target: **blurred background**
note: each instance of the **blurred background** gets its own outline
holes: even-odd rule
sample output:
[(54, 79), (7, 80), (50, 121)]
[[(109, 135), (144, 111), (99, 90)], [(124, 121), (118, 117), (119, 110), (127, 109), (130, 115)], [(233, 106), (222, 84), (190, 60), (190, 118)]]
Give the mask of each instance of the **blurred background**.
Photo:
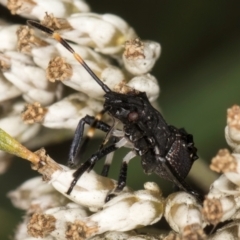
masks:
[[(227, 147), (224, 136), (224, 128), (226, 124), (226, 110), (234, 104), (240, 104), (240, 2), (228, 0), (220, 1), (209, 1), (205, 0), (199, 1), (174, 1), (152, 0), (148, 1), (130, 0), (117, 1), (107, 0), (96, 1), (88, 0), (93, 12), (102, 13), (113, 13), (121, 17), (134, 27), (141, 39), (147, 39), (159, 42), (162, 47), (162, 55), (151, 73), (159, 80), (161, 91), (158, 101), (165, 119), (168, 123), (177, 127), (183, 127), (194, 136), (194, 140), (201, 158), (208, 165), (211, 159), (219, 149)], [(11, 239), (17, 224), (21, 219), (23, 212), (14, 208), (6, 196), (7, 192), (15, 188), (25, 180), (37, 174), (30, 169), (29, 163), (15, 158), (6, 174), (0, 176), (0, 239)], [(128, 185), (135, 189), (142, 188), (143, 183), (147, 181), (156, 181), (162, 188), (165, 196), (171, 191), (172, 185), (155, 176), (146, 176), (143, 172), (138, 157), (130, 162), (128, 177)], [(191, 171), (189, 182), (197, 187), (204, 193), (213, 179), (209, 177), (209, 170), (199, 170), (197, 161)], [(52, 146), (46, 146), (48, 153), (60, 162), (66, 162), (71, 140), (58, 145)], [(115, 160), (110, 173), (111, 177), (117, 179), (121, 159), (127, 152), (119, 150), (119, 154), (115, 155)], [(7, 9), (0, 6), (0, 16), (14, 23), (18, 22), (25, 23), (25, 19), (10, 15)], [(101, 163), (95, 168), (99, 171)], [(59, 148), (63, 151), (59, 156)], [(96, 144), (97, 138), (92, 144)]]

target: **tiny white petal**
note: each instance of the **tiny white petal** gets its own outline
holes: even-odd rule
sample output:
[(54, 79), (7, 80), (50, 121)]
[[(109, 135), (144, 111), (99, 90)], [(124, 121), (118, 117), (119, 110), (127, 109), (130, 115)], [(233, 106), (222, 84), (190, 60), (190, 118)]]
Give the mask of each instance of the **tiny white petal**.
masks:
[(0, 101), (1, 102), (2, 102), (16, 97), (21, 95), (22, 92), (19, 89), (9, 82), (7, 80), (2, 74), (0, 71)]
[(103, 210), (92, 215), (88, 218), (86, 223), (89, 222), (95, 222), (99, 229), (97, 233), (102, 233), (108, 231), (127, 231), (143, 226), (150, 225), (160, 220), (163, 213), (163, 200), (160, 195), (155, 192), (150, 191), (146, 190), (141, 190), (131, 193), (123, 193), (117, 196), (109, 202), (103, 206)]
[(0, 26), (0, 37), (1, 41), (0, 48), (1, 51), (8, 50), (16, 50), (17, 44), (17, 37), (16, 32), (20, 25), (13, 25), (9, 26)]
[(0, 128), (9, 133), (12, 137), (16, 138), (19, 142), (25, 142), (36, 136), (36, 135), (40, 130), (41, 126), (36, 124), (31, 126), (24, 124), (20, 116), (20, 112), (19, 115), (15, 116), (9, 116), (2, 119), (0, 119)]
[(51, 91), (47, 91), (35, 88), (34, 89), (30, 89), (27, 93), (23, 94), (23, 97), (26, 102), (30, 103), (39, 102), (42, 106), (46, 106), (52, 103), (56, 98), (56, 92)]
[(48, 45), (48, 46), (33, 48), (31, 51), (32, 57), (33, 55), (33, 60), (35, 64), (43, 69), (46, 69), (51, 58), (55, 57), (58, 53), (58, 52), (55, 46), (51, 45)]
[(31, 206), (33, 208), (32, 211), (38, 206), (38, 209), (43, 211), (44, 210), (50, 207), (56, 207), (68, 202), (67, 198), (66, 198), (57, 192), (53, 187), (42, 180), (42, 177), (36, 177), (26, 181), (22, 184), (16, 189), (8, 193), (8, 196), (11, 200), (14, 206), (17, 208), (30, 211)]
[(125, 54), (123, 56), (123, 60), (125, 68), (131, 73), (135, 75), (140, 75), (148, 73), (153, 67), (158, 59), (160, 55), (161, 48), (159, 43), (151, 41), (143, 41), (143, 44), (142, 57), (139, 58), (129, 57)]
[[(65, 169), (62, 171), (56, 171), (52, 176), (51, 184), (55, 189), (74, 202), (86, 207), (91, 208), (91, 210), (95, 209), (95, 212), (104, 205), (106, 197), (110, 190), (113, 190), (116, 185), (116, 181), (112, 180), (113, 179), (106, 178), (96, 174), (92, 169), (89, 173), (85, 172), (78, 181), (76, 185), (73, 189), (70, 195), (67, 195), (66, 193), (70, 186), (73, 179), (73, 174), (74, 170), (69, 170), (68, 168), (61, 166)], [(126, 191), (129, 189), (125, 186), (124, 191)]]
[(127, 84), (129, 86), (137, 90), (142, 92), (146, 92), (150, 102), (152, 102), (158, 98), (160, 91), (160, 89), (157, 80), (154, 76), (150, 74), (145, 74), (147, 75), (137, 76), (135, 77), (130, 80)]
[(210, 187), (210, 192), (209, 190), (208, 196), (212, 198), (219, 198), (223, 196), (231, 195), (235, 195), (239, 193), (239, 186), (238, 186), (234, 184), (227, 178), (225, 174), (222, 174), (219, 178), (214, 181)]
[(118, 68), (116, 67), (110, 66), (106, 68), (101, 72), (101, 76), (100, 78), (104, 83), (105, 84), (111, 89), (112, 89), (118, 84), (123, 81), (125, 77), (124, 76), (123, 72)]
[(80, 119), (84, 117), (88, 114), (88, 115), (92, 115), (94, 116), (96, 112), (99, 112), (102, 108), (102, 103), (95, 100), (91, 100), (84, 94), (80, 93), (76, 93), (69, 96), (55, 103), (48, 107), (48, 110), (45, 116), (42, 124), (47, 127), (52, 128), (69, 128), (74, 130), (76, 127)]
[(177, 232), (182, 232), (186, 226), (193, 224), (197, 224), (201, 226), (205, 226), (204, 225), (201, 212), (201, 206), (192, 195), (188, 194), (184, 192), (178, 192), (168, 196), (166, 200), (166, 204), (165, 211), (164, 215), (167, 221), (173, 230)]
[(136, 37), (134, 30), (126, 24), (124, 20), (117, 16), (109, 14), (102, 15), (91, 13), (81, 13), (79, 14), (75, 14), (68, 18), (67, 20), (73, 29), (67, 32), (66, 31), (62, 34), (67, 38), (77, 43), (94, 47), (96, 51), (98, 51), (107, 54), (113, 54), (117, 53), (123, 49), (122, 44), (127, 40)]

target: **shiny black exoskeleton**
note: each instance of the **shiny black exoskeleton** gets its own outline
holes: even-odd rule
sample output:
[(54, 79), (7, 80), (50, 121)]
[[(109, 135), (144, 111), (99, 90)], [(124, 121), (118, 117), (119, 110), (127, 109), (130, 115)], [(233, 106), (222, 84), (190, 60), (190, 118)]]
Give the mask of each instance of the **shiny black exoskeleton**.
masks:
[(193, 137), (183, 129), (178, 129), (175, 127), (167, 124), (160, 113), (154, 108), (153, 108), (144, 92), (125, 94), (112, 92), (104, 94), (105, 99), (104, 108), (108, 109), (108, 113), (115, 118), (121, 121), (124, 125), (123, 129), (126, 137), (134, 145), (134, 150), (141, 158), (141, 164), (146, 174), (155, 173), (163, 178), (173, 182), (181, 189), (185, 191), (194, 193), (184, 181), (190, 170), (193, 163), (198, 157), (196, 153), (198, 151), (194, 146)]
[[(127, 172), (127, 166), (130, 160), (137, 155), (141, 157), (141, 162), (144, 172), (148, 174), (155, 173), (161, 177), (174, 183), (180, 189), (193, 194), (200, 198), (199, 194), (193, 190), (184, 180), (188, 174), (194, 161), (199, 157), (196, 155), (197, 150), (194, 146), (193, 137), (183, 129), (179, 129), (166, 123), (162, 116), (150, 103), (145, 92), (139, 92), (133, 89), (124, 94), (114, 92), (97, 77), (84, 61), (69, 45), (59, 34), (35, 21), (29, 20), (28, 24), (41, 30), (51, 35), (72, 53), (76, 59), (86, 70), (101, 87), (105, 93), (104, 97), (105, 99), (103, 110), (97, 117), (86, 116), (79, 121), (70, 150), (68, 163), (71, 167), (76, 165), (79, 154), (86, 144), (86, 141), (81, 145), (83, 137), (85, 123), (91, 126), (90, 131), (97, 128), (107, 133), (106, 137), (99, 150), (80, 166), (74, 173), (74, 178), (66, 194), (70, 194), (72, 190), (83, 173), (92, 169), (97, 161), (113, 152), (124, 145), (132, 150), (124, 157), (122, 164), (116, 189), (106, 197), (106, 201), (110, 200), (115, 194), (123, 189), (126, 184)], [(113, 118), (114, 122), (112, 127), (100, 120), (103, 113), (107, 113)], [(107, 176), (112, 159), (108, 157), (103, 169), (102, 175)], [(117, 123), (121, 123), (124, 127), (117, 131)], [(113, 143), (108, 146), (106, 144), (110, 138), (114, 139)], [(92, 133), (88, 135), (87, 140), (91, 137)]]

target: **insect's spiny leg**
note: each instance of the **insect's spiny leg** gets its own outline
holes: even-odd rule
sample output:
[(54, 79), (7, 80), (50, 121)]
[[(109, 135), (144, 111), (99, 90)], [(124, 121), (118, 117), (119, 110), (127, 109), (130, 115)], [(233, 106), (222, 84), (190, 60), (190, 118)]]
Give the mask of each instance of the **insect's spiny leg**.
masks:
[(78, 155), (82, 155), (84, 152), (88, 143), (90, 140), (94, 135), (96, 129), (99, 129), (103, 131), (103, 132), (107, 132), (111, 131), (110, 126), (101, 121), (102, 118), (104, 113), (107, 111), (105, 110), (103, 110), (97, 114), (94, 119), (90, 125), (90, 127), (87, 132), (86, 137), (83, 142)]
[(81, 57), (78, 53), (76, 53), (72, 47), (68, 44), (66, 40), (61, 37), (60, 34), (41, 24), (33, 20), (29, 20), (28, 19), (27, 24), (40, 30), (50, 35), (57, 41), (63, 45), (66, 49), (72, 53), (74, 57), (86, 70), (98, 84), (102, 87), (103, 91), (107, 93), (112, 91), (111, 90), (111, 89), (100, 80), (97, 76), (86, 63)]
[(114, 153), (115, 152), (112, 152), (108, 154), (104, 163), (104, 164), (101, 174), (102, 176), (107, 177), (109, 172), (110, 167), (113, 159)]
[(130, 151), (123, 159), (120, 171), (118, 182), (118, 184), (116, 188), (108, 194), (105, 200), (105, 202), (111, 201), (110, 200), (114, 197), (115, 197), (117, 193), (121, 192), (126, 185), (127, 173), (128, 167), (128, 163), (129, 165), (130, 160), (136, 156), (136, 152), (134, 151)]
[[(113, 124), (111, 128), (107, 133), (100, 146), (99, 149), (102, 149), (108, 142), (111, 136), (113, 136), (113, 133), (118, 123), (118, 121), (116, 121), (113, 117)], [(114, 142), (116, 143), (116, 137)]]
[[(107, 132), (111, 129), (109, 125), (101, 121), (100, 121), (103, 115), (106, 111), (107, 110), (103, 110), (100, 112), (94, 117), (86, 115), (85, 117), (80, 120), (76, 129), (70, 150), (69, 155), (68, 165), (71, 166), (76, 166), (77, 162), (77, 160), (81, 154), (85, 151), (86, 147), (86, 146), (89, 141), (93, 136), (96, 128), (102, 130), (103, 132)], [(91, 125), (87, 133), (87, 135), (85, 139), (82, 144), (82, 142), (84, 129), (85, 124)]]
[(84, 172), (88, 171), (88, 172), (94, 167), (95, 163), (103, 157), (112, 152), (118, 149), (117, 148), (117, 147), (114, 145), (116, 144), (113, 144), (109, 146), (103, 149), (102, 149), (95, 154), (94, 154), (85, 162), (73, 173), (74, 178), (67, 192), (68, 196), (72, 191), (77, 182)]
[(120, 171), (118, 182), (118, 186), (117, 186), (115, 191), (122, 191), (122, 190), (125, 186), (126, 185), (127, 171), (128, 164), (132, 158), (134, 158), (136, 155), (135, 151), (130, 151), (123, 159), (122, 165)]

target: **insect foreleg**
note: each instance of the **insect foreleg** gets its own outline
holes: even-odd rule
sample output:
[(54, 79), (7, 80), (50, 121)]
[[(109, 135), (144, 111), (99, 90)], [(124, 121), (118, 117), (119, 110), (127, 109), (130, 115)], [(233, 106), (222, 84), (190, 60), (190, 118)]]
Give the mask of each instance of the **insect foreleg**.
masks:
[[(77, 157), (79, 156), (80, 152), (83, 153), (89, 140), (93, 137), (94, 133), (94, 132), (96, 128), (101, 130), (104, 132), (109, 132), (111, 128), (109, 125), (99, 120), (101, 119), (104, 112), (105, 111), (101, 111), (96, 117), (94, 117), (87, 115), (79, 121), (78, 125), (76, 129), (72, 143), (70, 149), (68, 163), (69, 166), (76, 166), (77, 164)], [(85, 124), (91, 125), (87, 133), (87, 135), (82, 145), (81, 144), (83, 137), (84, 128)]]
[(101, 159), (103, 157), (112, 152), (116, 150), (118, 148), (114, 145), (116, 144), (113, 144), (105, 148), (100, 150), (95, 154), (94, 154), (86, 161), (74, 172), (73, 176), (74, 178), (67, 192), (68, 196), (71, 193), (78, 180), (82, 175), (84, 172), (89, 171), (87, 172), (91, 171), (97, 161)]

